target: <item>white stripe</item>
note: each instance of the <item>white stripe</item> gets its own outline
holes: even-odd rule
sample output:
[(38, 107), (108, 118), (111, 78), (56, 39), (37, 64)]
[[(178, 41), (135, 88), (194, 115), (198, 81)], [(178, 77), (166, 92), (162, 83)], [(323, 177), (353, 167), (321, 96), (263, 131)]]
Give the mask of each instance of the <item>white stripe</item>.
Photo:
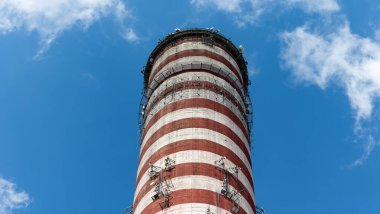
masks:
[(166, 89), (171, 88), (171, 87), (175, 89), (177, 84), (190, 81), (202, 81), (211, 83), (220, 87), (229, 92), (242, 107), (244, 109), (245, 109), (245, 105), (242, 98), (235, 88), (231, 86), (228, 82), (223, 79), (211, 74), (204, 72), (188, 72), (180, 74), (179, 74), (170, 78), (166, 79), (160, 86), (156, 88), (152, 94), (150, 96), (152, 97), (149, 102), (152, 102), (154, 98), (163, 93)]
[(167, 64), (163, 67), (157, 72), (154, 70), (152, 70), (152, 74), (154, 72), (156, 72), (154, 76), (151, 77), (151, 80), (157, 76), (162, 72), (172, 67), (176, 67), (176, 65), (186, 64), (190, 63), (195, 64), (201, 64), (199, 63), (215, 65), (225, 70), (230, 72), (230, 75), (232, 75), (239, 79), (238, 86), (241, 87), (241, 83), (239, 78), (228, 66), (221, 62), (208, 57), (202, 56), (187, 56), (189, 57), (185, 57), (174, 60)]
[(149, 147), (141, 158), (140, 163), (138, 167), (137, 174), (139, 176), (141, 168), (145, 165), (147, 160), (156, 152), (160, 149), (174, 142), (185, 140), (197, 139), (208, 140), (225, 147), (230, 150), (234, 153), (241, 159), (245, 166), (248, 170), (252, 177), (252, 170), (248, 159), (244, 153), (231, 139), (224, 135), (214, 131), (208, 129), (198, 128), (186, 128), (188, 129), (183, 129), (172, 132), (162, 136), (153, 144)]
[[(185, 176), (177, 177), (170, 179), (170, 180), (174, 187), (171, 191), (175, 191), (187, 189), (199, 189), (212, 191), (218, 193), (221, 191), (222, 181), (209, 177), (205, 176), (193, 175)], [(153, 188), (144, 196), (136, 207), (135, 212), (137, 213), (141, 213), (145, 207), (152, 203), (152, 199), (151, 198), (154, 194), (154, 188)], [(240, 207), (248, 213), (254, 213), (254, 212), (248, 201), (242, 196), (239, 200), (240, 200)], [(236, 191), (235, 187), (230, 186), (231, 190)]]
[(244, 144), (249, 152), (250, 148), (249, 143), (242, 130), (229, 118), (223, 114), (217, 112), (213, 110), (205, 108), (186, 108), (182, 109), (168, 113), (162, 117), (151, 126), (147, 131), (145, 136), (142, 141), (141, 147), (143, 148), (148, 140), (152, 137), (152, 135), (158, 131), (162, 127), (175, 121), (183, 119), (196, 118), (202, 118), (212, 120), (226, 126), (235, 133)]
[[(215, 102), (222, 104), (231, 110), (241, 121), (247, 130), (247, 124), (241, 112), (238, 108), (222, 95), (213, 92), (208, 90), (200, 89), (188, 89), (186, 90), (178, 91), (167, 96), (154, 105), (147, 116), (145, 123), (149, 122), (149, 121), (156, 113), (167, 105), (176, 102), (176, 101), (194, 98), (199, 98), (208, 99)], [(149, 109), (151, 104), (149, 101), (146, 108)]]
[[(187, 42), (175, 46), (163, 52), (163, 54), (158, 57), (154, 63), (154, 65), (151, 70), (157, 69), (155, 68), (163, 61), (170, 56), (176, 53), (188, 50), (198, 49), (205, 50), (215, 53), (222, 56), (227, 60), (234, 66), (237, 71), (239, 71), (239, 67), (235, 60), (231, 57), (231, 55), (227, 53), (222, 49), (216, 46), (211, 47), (203, 44), (200, 42)], [(240, 71), (239, 74), (241, 76)]]
[[(182, 204), (171, 206), (168, 208), (157, 213), (160, 214), (169, 214), (171, 213), (176, 214), (180, 213), (181, 214), (205, 214), (207, 213), (207, 209), (210, 209), (211, 212), (215, 214), (230, 214), (231, 212), (222, 208), (207, 204), (195, 203), (189, 203), (185, 204)], [(224, 197), (221, 195), (219, 195), (219, 197)]]
[[(215, 161), (220, 159), (221, 156), (207, 151), (195, 150), (189, 150), (185, 151), (181, 151), (168, 156), (175, 161), (175, 164), (194, 163), (204, 163), (206, 164), (215, 165)], [(244, 173), (240, 172), (238, 176), (238, 179), (244, 186), (250, 194), (253, 199), (254, 197), (253, 188)], [(137, 195), (148, 180), (150, 180), (148, 173), (149, 169), (145, 171), (136, 187), (134, 199), (135, 200)], [(164, 166), (166, 157), (162, 157), (162, 158), (152, 164), (159, 167)], [(233, 167), (236, 165), (228, 159), (225, 159), (224, 162), (227, 167)]]

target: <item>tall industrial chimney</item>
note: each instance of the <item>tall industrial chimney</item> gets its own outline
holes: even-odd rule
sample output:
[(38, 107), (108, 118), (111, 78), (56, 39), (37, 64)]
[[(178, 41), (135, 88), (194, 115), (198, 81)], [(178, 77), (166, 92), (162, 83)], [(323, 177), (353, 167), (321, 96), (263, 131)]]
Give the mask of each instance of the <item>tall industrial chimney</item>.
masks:
[(249, 81), (247, 71), (246, 62), (242, 54), (242, 47), (238, 48), (229, 40), (213, 29), (199, 29), (183, 30), (177, 29), (160, 41), (151, 54), (146, 65), (143, 70), (144, 78), (144, 94), (140, 111), (141, 145), (133, 209), (133, 213), (139, 214), (166, 213), (199, 213), (208, 214), (243, 213), (255, 214), (255, 203), (250, 148), (250, 119), (251, 109), (247, 86)]

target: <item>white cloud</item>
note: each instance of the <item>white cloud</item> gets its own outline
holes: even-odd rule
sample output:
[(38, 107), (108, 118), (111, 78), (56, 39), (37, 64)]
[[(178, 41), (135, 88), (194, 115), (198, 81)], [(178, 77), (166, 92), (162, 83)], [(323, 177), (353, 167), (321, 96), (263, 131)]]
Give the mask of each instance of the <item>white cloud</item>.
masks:
[(365, 137), (367, 142), (364, 146), (364, 155), (353, 164), (359, 165), (366, 160), (376, 144), (371, 132), (376, 131), (373, 127), (364, 126), (377, 119), (372, 116), (377, 103), (380, 99), (380, 40), (362, 37), (352, 33), (347, 22), (336, 29), (336, 32), (325, 34), (311, 32), (306, 26), (297, 28), (294, 31), (282, 33), (282, 38), (285, 43), (285, 47), (281, 55), (283, 61), (284, 67), (290, 69), (293, 75), (298, 82), (317, 85), (322, 89), (326, 89), (331, 85), (336, 85), (344, 90), (350, 102), (351, 107), (355, 114), (356, 123), (355, 130), (360, 138)]
[(284, 33), (282, 37), (287, 45), (282, 55), (286, 66), (291, 69), (294, 75), (298, 80), (315, 84), (324, 89), (330, 84), (337, 84), (345, 90), (350, 100), (351, 106), (355, 111), (357, 121), (370, 118), (374, 107), (374, 101), (380, 98), (380, 41), (361, 37), (351, 33), (348, 24), (346, 24), (333, 33), (325, 36), (312, 33), (305, 27), (298, 28), (291, 32)]
[(16, 184), (13, 183), (0, 177), (0, 213), (3, 214), (11, 214), (13, 210), (23, 208), (28, 206), (30, 200), (29, 196), (26, 192), (22, 191), (17, 191), (17, 189)]
[(265, 13), (273, 6), (272, 4), (272, 0), (245, 0), (246, 4), (244, 8), (246, 8), (245, 10), (236, 15), (235, 19), (235, 23), (236, 23), (238, 27), (243, 27), (248, 24), (255, 24), (258, 20), (261, 15)]
[(247, 24), (255, 24), (260, 16), (265, 13), (276, 7), (283, 9), (287, 9), (296, 7), (302, 9), (308, 13), (318, 13), (323, 14), (335, 12), (341, 10), (337, 0), (285, 0), (281, 1), (275, 0), (212, 0), (191, 0), (190, 3), (199, 9), (204, 8), (211, 8), (222, 11), (234, 14), (236, 23), (239, 27), (243, 27)]
[(238, 12), (241, 10), (240, 5), (241, 7), (241, 3), (245, 0), (191, 0), (190, 3), (199, 8), (206, 7), (216, 8), (216, 9), (228, 12)]
[(313, 13), (320, 13), (331, 12), (335, 12), (340, 10), (340, 7), (337, 1), (335, 0), (285, 0), (285, 2), (289, 5), (299, 6), (299, 7), (303, 8), (306, 12)]
[(37, 57), (43, 54), (51, 45), (56, 38), (66, 30), (78, 25), (86, 29), (97, 20), (115, 11), (116, 18), (121, 19), (126, 16), (127, 12), (123, 3), (119, 0), (2, 0), (0, 3), (0, 34), (5, 34), (20, 29), (25, 29), (29, 31), (37, 31), (41, 38), (41, 47), (37, 55)]
[(136, 33), (135, 33), (134, 29), (130, 28), (126, 28), (128, 29), (125, 29), (122, 36), (123, 36), (123, 38), (130, 42), (136, 42), (140, 40), (140, 39)]
[(250, 24), (254, 24), (259, 16), (266, 10), (267, 3), (271, 2), (273, 0), (190, 0), (190, 3), (198, 9), (212, 9), (225, 12), (230, 13), (234, 15), (234, 19), (238, 27), (242, 27), (249, 23)]

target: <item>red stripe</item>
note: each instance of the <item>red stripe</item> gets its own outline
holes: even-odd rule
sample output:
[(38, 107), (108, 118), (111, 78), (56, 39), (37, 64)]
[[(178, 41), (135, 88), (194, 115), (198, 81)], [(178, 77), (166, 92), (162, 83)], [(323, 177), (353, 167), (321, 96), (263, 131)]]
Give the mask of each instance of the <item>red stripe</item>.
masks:
[(218, 122), (209, 119), (201, 118), (186, 118), (188, 119), (183, 119), (175, 121), (165, 125), (160, 128), (153, 134), (151, 136), (146, 142), (142, 149), (141, 148), (140, 158), (143, 156), (148, 148), (161, 137), (167, 134), (181, 129), (192, 128), (203, 128), (211, 130), (217, 132), (226, 136), (230, 138), (236, 145), (240, 147), (240, 148), (246, 156), (249, 162), (251, 163), (250, 154), (247, 148), (242, 140), (228, 127)]
[(158, 83), (153, 89), (150, 84), (149, 86), (150, 92), (149, 91), (148, 98), (152, 93), (152, 92), (164, 82), (168, 79), (172, 77), (183, 73), (192, 72), (204, 72), (208, 73), (225, 80), (226, 81), (233, 87), (236, 89), (241, 97), (244, 97), (242, 90), (244, 90), (235, 82), (239, 80), (233, 80), (228, 74), (228, 73), (223, 75), (218, 72), (222, 69), (214, 65), (205, 63), (189, 63), (187, 64), (181, 64), (181, 66), (174, 67), (170, 69), (169, 68), (167, 73), (164, 74), (165, 78), (163, 79), (159, 82), (155, 79), (154, 81)]
[[(222, 114), (228, 117), (229, 118), (247, 135), (247, 130), (243, 125), (243, 123), (240, 118), (239, 118), (227, 107), (222, 104), (219, 103), (208, 99), (200, 98), (193, 98), (189, 99), (186, 99), (177, 101), (173, 103), (171, 103), (167, 105), (163, 108), (158, 111), (149, 121), (147, 125), (146, 125), (144, 129), (144, 133), (142, 139), (145, 135), (145, 131), (149, 129), (154, 123), (165, 115), (171, 112), (182, 109), (187, 108), (207, 108), (213, 110)], [(249, 139), (248, 135), (246, 139)]]
[[(218, 201), (217, 193), (211, 191), (198, 189), (186, 189), (182, 190), (174, 191), (170, 193), (171, 199), (171, 206), (182, 204), (193, 203), (199, 203), (208, 204), (214, 206), (220, 207), (226, 210), (230, 210), (233, 205), (232, 201), (220, 195), (219, 202)], [(146, 207), (140, 214), (150, 214), (160, 212), (161, 210), (159, 203), (163, 201), (160, 199), (153, 202)], [(238, 214), (245, 214), (248, 213), (241, 208)], [(206, 209), (205, 212), (206, 214)]]
[[(180, 41), (176, 41), (175, 44), (176, 46), (184, 43), (193, 42), (203, 42), (205, 41), (201, 38), (195, 38), (191, 37), (189, 38), (181, 38), (181, 40)], [(214, 43), (213, 45), (218, 47), (223, 50), (226, 54), (231, 56), (232, 57), (235, 55), (229, 52), (224, 46), (218, 43)], [(173, 47), (174, 46), (167, 46), (160, 51), (161, 53), (156, 56), (156, 60), (157, 59), (163, 55), (166, 51)], [(235, 61), (236, 63), (236, 60)]]
[[(241, 105), (240, 105), (232, 94), (223, 88), (219, 86), (209, 82), (203, 81), (188, 81), (180, 83), (179, 83), (171, 87), (166, 88), (164, 91), (159, 94), (154, 99), (149, 105), (150, 106), (146, 109), (146, 113), (148, 116), (153, 107), (168, 95), (171, 95), (176, 92), (191, 89), (202, 89), (211, 91), (217, 94), (222, 94), (224, 98), (225, 98), (230, 101), (233, 105), (237, 107), (242, 114), (243, 115), (245, 111)], [(149, 96), (148, 100), (151, 98)]]
[(222, 56), (213, 52), (203, 49), (193, 49), (191, 50), (187, 50), (175, 53), (175, 54), (169, 56), (159, 64), (157, 68), (153, 70), (149, 78), (149, 81), (151, 81), (163, 67), (172, 62), (181, 58), (195, 56), (202, 56), (207, 57), (220, 62), (224, 64), (226, 66), (236, 75), (242, 85), (243, 83), (242, 79), (239, 74), (238, 70), (226, 59)]
[(144, 164), (141, 168), (137, 177), (136, 186), (138, 185), (142, 177), (149, 167), (148, 163), (154, 163), (162, 158), (178, 152), (183, 151), (196, 150), (209, 152), (213, 153), (222, 157), (224, 156), (233, 163), (237, 166), (241, 167), (243, 173), (249, 181), (252, 188), (252, 190), (254, 186), (252, 177), (247, 167), (251, 167), (251, 165), (247, 166), (244, 163), (234, 152), (227, 148), (214, 142), (206, 140), (197, 139), (193, 139), (189, 140), (185, 140), (174, 142), (168, 145), (161, 148), (156, 152), (144, 163), (139, 164)]
[(183, 100), (172, 103), (159, 110), (152, 118), (145, 127), (143, 131), (141, 139), (144, 139), (146, 134), (149, 130), (158, 120), (164, 116), (169, 113), (171, 113), (177, 110), (187, 108), (207, 108), (215, 111), (224, 115), (232, 120), (240, 129), (243, 133), (246, 139), (249, 141), (249, 137), (248, 133), (240, 119), (228, 108), (225, 106), (216, 102), (206, 99), (200, 99), (195, 98), (191, 99), (186, 99), (187, 104), (186, 106), (180, 105), (185, 101)]
[[(188, 163), (176, 165), (174, 169), (169, 172), (169, 171), (164, 172), (163, 175), (165, 178), (172, 179), (178, 177), (193, 175), (198, 175), (210, 177), (222, 181), (224, 177), (224, 173), (219, 169), (212, 165), (201, 163)], [(245, 189), (241, 193), (244, 198), (245, 198), (250, 205), (255, 203), (250, 194), (239, 180), (235, 178), (231, 175), (229, 178), (229, 184), (237, 190), (239, 191)], [(151, 184), (152, 180), (148, 180), (141, 189), (136, 198), (134, 204), (135, 208), (139, 204), (141, 200), (150, 190), (154, 188)]]

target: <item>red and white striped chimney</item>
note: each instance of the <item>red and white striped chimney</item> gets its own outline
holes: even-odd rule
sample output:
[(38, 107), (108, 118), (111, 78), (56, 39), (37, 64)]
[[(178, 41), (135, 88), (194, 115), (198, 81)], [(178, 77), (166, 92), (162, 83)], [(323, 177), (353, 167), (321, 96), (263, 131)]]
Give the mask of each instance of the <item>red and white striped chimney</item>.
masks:
[(255, 204), (250, 149), (250, 128), (249, 124), (250, 106), (247, 87), (248, 83), (248, 77), (246, 63), (242, 54), (242, 47), (238, 48), (223, 36), (213, 29), (203, 29), (181, 30), (177, 29), (174, 33), (170, 34), (160, 42), (151, 54), (144, 71), (145, 84), (144, 89), (145, 102), (143, 102), (141, 110), (141, 147), (133, 209), (133, 213), (139, 214), (164, 213), (211, 213), (217, 214), (234, 213), (255, 213)]

